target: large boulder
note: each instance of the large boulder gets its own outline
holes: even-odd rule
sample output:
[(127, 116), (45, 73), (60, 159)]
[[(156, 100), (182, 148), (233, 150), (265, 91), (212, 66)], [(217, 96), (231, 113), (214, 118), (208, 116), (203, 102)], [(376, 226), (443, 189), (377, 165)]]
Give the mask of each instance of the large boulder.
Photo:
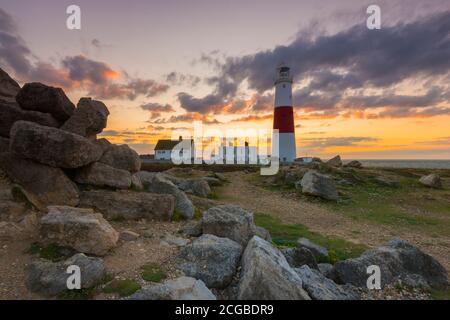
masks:
[(86, 184), (103, 187), (111, 187), (115, 188), (124, 189), (130, 188), (131, 184), (131, 175), (129, 171), (124, 170), (115, 168), (105, 164), (99, 162), (95, 162), (87, 166), (77, 169), (74, 179), (77, 183)]
[(314, 269), (318, 269), (318, 266), (315, 258), (311, 251), (305, 248), (286, 248), (282, 250), (281, 250), (287, 261), (291, 267), (296, 268), (306, 265)]
[(180, 190), (177, 186), (170, 181), (165, 178), (163, 174), (157, 173), (159, 174), (139, 174), (141, 178), (144, 188), (150, 192), (162, 194), (169, 194), (175, 196), (175, 208), (176, 212), (180, 214), (183, 218), (188, 219), (193, 218), (195, 208), (191, 201), (184, 192)]
[(127, 145), (117, 145), (111, 144), (106, 150), (102, 156), (99, 161), (112, 167), (132, 172), (136, 172), (140, 170), (141, 165), (141, 161), (139, 156), (136, 151), (132, 149)]
[(75, 106), (67, 97), (62, 89), (52, 87), (39, 83), (26, 83), (16, 96), (16, 100), (22, 109), (26, 110), (37, 111), (45, 113), (50, 113), (56, 120), (63, 122), (72, 116), (75, 110)]
[(209, 209), (203, 214), (202, 221), (203, 234), (210, 234), (231, 239), (245, 246), (250, 239), (255, 235), (256, 229), (253, 218), (253, 213), (250, 212), (236, 205), (218, 205), (220, 206), (213, 207)]
[(180, 261), (179, 267), (186, 275), (201, 280), (210, 288), (225, 288), (231, 281), (238, 265), (242, 250), (242, 246), (234, 241), (226, 238), (220, 238), (210, 234), (206, 234), (195, 240), (189, 245), (183, 247), (178, 257)]
[(447, 288), (449, 284), (447, 273), (445, 269), (437, 260), (421, 251), (416, 247), (400, 239), (395, 239), (389, 241), (382, 246), (375, 249), (364, 252), (360, 257), (346, 260), (336, 263), (332, 272), (332, 276), (338, 283), (351, 284), (358, 287), (366, 287), (368, 278), (367, 267), (372, 265), (376, 265), (380, 267), (381, 275), (381, 286), (393, 283), (399, 280), (411, 286), (422, 286), (440, 289), (441, 288)]
[(93, 208), (102, 213), (109, 219), (115, 219), (119, 218), (129, 220), (137, 220), (143, 218), (161, 220), (169, 220), (173, 217), (175, 201), (173, 196), (169, 195), (140, 192), (114, 191), (100, 190), (94, 191), (85, 191), (80, 194), (80, 207)]
[(46, 126), (51, 127), (58, 127), (60, 123), (56, 120), (49, 114), (33, 111), (29, 111), (23, 110), (15, 104), (4, 103), (0, 101), (0, 136), (9, 137), (12, 126), (18, 121), (21, 120), (33, 122)]
[(0, 101), (3, 101), (9, 103), (15, 103), (15, 98), (17, 94), (20, 90), (20, 88), (19, 84), (8, 75), (4, 70), (0, 68)]
[(419, 182), (424, 185), (428, 187), (439, 189), (442, 188), (442, 183), (439, 175), (435, 174), (429, 174), (431, 175), (427, 175), (420, 178)]
[(336, 201), (339, 197), (336, 187), (332, 179), (326, 175), (321, 174), (313, 170), (309, 170), (303, 177), (300, 183), (296, 183), (296, 188), (299, 189), (301, 188), (302, 192), (303, 193), (323, 198), (327, 200), (331, 200)]
[(306, 265), (303, 265), (301, 268), (294, 269), (298, 274), (302, 280), (303, 287), (312, 299), (317, 300), (357, 300), (360, 298), (356, 291), (347, 286), (338, 285), (331, 280), (327, 278), (318, 271), (313, 269)]
[(206, 287), (203, 281), (188, 277), (180, 277), (173, 280), (167, 280), (161, 284), (155, 284), (141, 289), (132, 295), (129, 299), (134, 300), (216, 300), (216, 298), (212, 292)]
[(9, 147), (10, 141), (8, 138), (5, 138), (0, 136), (0, 153), (6, 152), (9, 151)]
[(22, 192), (30, 202), (37, 208), (42, 211), (47, 211), (47, 206), (52, 205), (58, 205), (77, 206), (79, 201), (78, 190), (76, 186), (64, 173), (61, 169), (47, 166), (22, 158), (16, 154), (8, 153), (0, 153), (0, 166), (12, 181), (20, 186)]
[(109, 113), (108, 109), (102, 102), (94, 100), (90, 98), (81, 98), (78, 103), (75, 111), (73, 115), (62, 125), (61, 129), (86, 137), (90, 137), (95, 135), (101, 133), (103, 129), (107, 126), (107, 120)]
[(194, 194), (194, 195), (202, 197), (207, 197), (211, 192), (210, 186), (209, 186), (208, 182), (203, 179), (185, 179), (180, 182), (180, 183), (176, 185), (182, 190), (188, 193)]
[(60, 129), (43, 126), (31, 122), (23, 121), (18, 121), (13, 126), (11, 130), (11, 139), (10, 150), (35, 161), (55, 167), (64, 168), (78, 168), (99, 160), (102, 154), (101, 148), (89, 140), (81, 136)]
[(299, 238), (297, 241), (297, 248), (305, 248), (311, 251), (315, 258), (320, 261), (321, 260), (328, 260), (329, 256), (328, 250), (324, 247), (316, 244), (306, 238)]
[(100, 213), (96, 213), (91, 209), (86, 209), (63, 206), (49, 206), (49, 213), (41, 219), (40, 236), (44, 243), (55, 244), (60, 246), (73, 248), (79, 252), (101, 256), (107, 254), (108, 251), (116, 246), (119, 235)]
[(306, 292), (302, 289), (302, 281), (298, 274), (290, 267), (282, 253), (264, 240), (255, 235), (248, 243), (242, 258), (242, 267), (238, 289), (238, 299), (243, 300), (309, 300), (310, 298)]
[(88, 257), (81, 253), (79, 253), (64, 261), (60, 262), (54, 262), (39, 260), (33, 262), (29, 265), (26, 283), (28, 289), (33, 292), (48, 296), (55, 296), (67, 290), (67, 281), (71, 274), (67, 272), (68, 268), (73, 265), (80, 267), (80, 276), (81, 288), (84, 289), (94, 287), (102, 282), (106, 273), (105, 267), (102, 259), (93, 257)]
[(330, 166), (337, 167), (341, 167), (342, 165), (342, 161), (340, 155), (338, 155), (325, 162)]

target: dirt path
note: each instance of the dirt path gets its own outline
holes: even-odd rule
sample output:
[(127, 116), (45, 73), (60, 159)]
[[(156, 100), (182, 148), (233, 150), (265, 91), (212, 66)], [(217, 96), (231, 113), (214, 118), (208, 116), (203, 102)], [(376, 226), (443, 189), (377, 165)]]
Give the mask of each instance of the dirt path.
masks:
[(326, 208), (318, 204), (310, 203), (276, 192), (270, 191), (254, 185), (249, 182), (246, 175), (241, 172), (233, 172), (225, 175), (231, 182), (220, 189), (221, 202), (239, 205), (253, 212), (268, 214), (280, 218), (282, 222), (289, 224), (301, 223), (311, 230), (325, 235), (336, 236), (358, 243), (364, 243), (370, 246), (375, 246), (394, 237), (399, 237), (416, 245), (440, 261), (449, 272), (450, 270), (450, 239), (441, 237), (432, 237), (428, 235), (414, 232), (405, 228), (394, 228), (374, 223), (355, 221), (336, 212), (331, 212)]

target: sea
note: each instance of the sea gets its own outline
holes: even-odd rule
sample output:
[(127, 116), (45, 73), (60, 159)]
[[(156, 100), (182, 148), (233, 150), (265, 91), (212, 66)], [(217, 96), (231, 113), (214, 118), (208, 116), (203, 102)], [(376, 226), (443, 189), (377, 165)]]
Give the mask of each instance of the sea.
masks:
[[(363, 159), (365, 160), (355, 159), (361, 162), (363, 166), (370, 167), (398, 168), (404, 168), (427, 169), (450, 169), (450, 160), (402, 160), (404, 159), (398, 160), (371, 160)], [(344, 161), (344, 163), (349, 162), (350, 161)]]

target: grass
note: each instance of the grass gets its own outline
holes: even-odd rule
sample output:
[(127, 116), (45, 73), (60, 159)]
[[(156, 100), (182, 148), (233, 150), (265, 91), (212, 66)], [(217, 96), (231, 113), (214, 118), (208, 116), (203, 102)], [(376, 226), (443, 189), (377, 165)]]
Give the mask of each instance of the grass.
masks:
[(66, 300), (88, 300), (92, 298), (94, 294), (95, 290), (95, 288), (88, 288), (84, 289), (80, 289), (68, 290), (68, 289), (64, 291), (60, 294), (57, 296), (61, 299)]
[(219, 196), (217, 192), (212, 192), (208, 194), (207, 198), (213, 200), (218, 200), (219, 198)]
[(109, 283), (103, 288), (103, 292), (109, 294), (113, 294), (113, 293), (117, 294), (121, 297), (124, 297), (129, 296), (136, 292), (137, 290), (141, 289), (141, 287), (137, 281), (130, 279), (125, 279), (123, 280), (114, 280)]
[(37, 243), (33, 243), (27, 251), (27, 253), (37, 255), (41, 258), (55, 262), (62, 260), (66, 258), (71, 255), (74, 251), (70, 249), (51, 244), (47, 246), (41, 246), (41, 245)]
[(324, 236), (309, 230), (306, 226), (299, 224), (283, 224), (278, 218), (265, 214), (255, 214), (254, 216), (256, 224), (266, 229), (270, 232), (273, 241), (275, 245), (280, 246), (292, 247), (297, 245), (298, 238), (304, 237), (318, 244), (327, 248), (329, 252), (329, 259), (324, 259), (318, 262), (329, 262), (334, 263), (338, 261), (359, 256), (363, 252), (369, 248), (365, 245), (352, 243), (341, 238)]
[(199, 220), (197, 219), (202, 219), (203, 214), (202, 213), (200, 209), (196, 207), (195, 206), (193, 219)]
[(416, 177), (407, 176), (407, 174), (412, 174), (411, 171), (402, 171), (399, 181), (399, 187), (395, 188), (387, 187), (378, 185), (370, 176), (366, 176), (364, 181), (354, 186), (340, 188), (344, 195), (337, 203), (324, 203), (330, 210), (340, 212), (344, 215), (356, 220), (364, 220), (390, 226), (397, 227), (399, 226), (413, 230), (425, 232), (429, 234), (436, 234), (444, 236), (450, 236), (450, 222), (448, 218), (450, 215), (450, 193), (445, 190), (432, 190), (419, 184)]
[(445, 290), (445, 289), (443, 290), (433, 290), (430, 292), (433, 299), (436, 300), (450, 300), (450, 289)]
[(142, 277), (145, 281), (156, 282), (156, 283), (160, 282), (166, 278), (167, 277), (166, 273), (162, 270), (160, 266), (155, 263), (149, 263), (145, 265), (142, 268), (143, 271), (141, 275)]

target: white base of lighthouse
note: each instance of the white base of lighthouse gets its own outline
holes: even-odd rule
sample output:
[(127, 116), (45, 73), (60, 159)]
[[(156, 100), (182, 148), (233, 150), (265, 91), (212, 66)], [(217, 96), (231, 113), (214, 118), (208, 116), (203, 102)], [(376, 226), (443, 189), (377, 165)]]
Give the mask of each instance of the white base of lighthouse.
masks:
[[(281, 163), (293, 163), (296, 158), (296, 152), (295, 133), (280, 133), (278, 134), (279, 140), (278, 146), (279, 148), (278, 157)], [(273, 149), (272, 155), (276, 155), (275, 149), (274, 151)]]

